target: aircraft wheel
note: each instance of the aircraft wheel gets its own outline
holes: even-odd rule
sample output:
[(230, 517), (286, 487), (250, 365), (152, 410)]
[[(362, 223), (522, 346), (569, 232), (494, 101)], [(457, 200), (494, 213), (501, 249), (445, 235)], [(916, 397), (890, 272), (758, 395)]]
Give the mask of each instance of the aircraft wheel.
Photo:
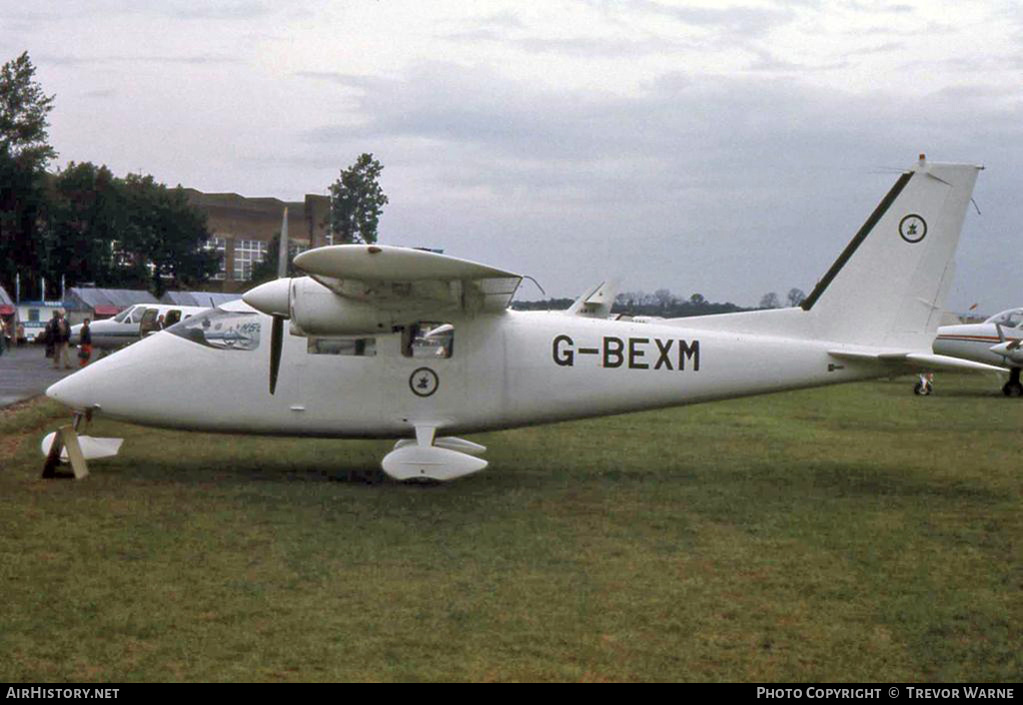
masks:
[(926, 396), (931, 394), (932, 390), (932, 386), (921, 382), (917, 382), (914, 387), (914, 394), (920, 396)]
[(1018, 398), (1023, 396), (1023, 385), (1019, 382), (1014, 382), (1010, 381), (1005, 384), (1002, 389), (1004, 396), (1012, 398)]

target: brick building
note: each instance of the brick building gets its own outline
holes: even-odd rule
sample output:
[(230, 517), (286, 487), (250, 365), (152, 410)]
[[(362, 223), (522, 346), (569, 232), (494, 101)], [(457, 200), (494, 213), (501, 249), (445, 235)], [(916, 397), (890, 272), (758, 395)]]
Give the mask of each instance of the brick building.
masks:
[(326, 196), (307, 194), (303, 201), (286, 202), (276, 198), (249, 198), (233, 193), (204, 193), (193, 189), (185, 188), (189, 202), (207, 214), (207, 227), (214, 236), (211, 242), (221, 256), (221, 270), (212, 283), (221, 282), (222, 291), (231, 292), (247, 289), (253, 265), (265, 258), (272, 239), (281, 230), (283, 209), (288, 208), (288, 233), (292, 251), (321, 246), (329, 243), (326, 223), (329, 213), (330, 199)]

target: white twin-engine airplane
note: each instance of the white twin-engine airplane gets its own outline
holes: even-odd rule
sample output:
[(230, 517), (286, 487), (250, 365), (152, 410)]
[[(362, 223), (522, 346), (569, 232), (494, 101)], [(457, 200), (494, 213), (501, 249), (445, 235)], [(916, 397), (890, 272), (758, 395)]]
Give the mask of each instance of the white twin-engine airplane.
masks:
[(1003, 395), (1010, 397), (1023, 397), (1023, 385), (1019, 379), (1023, 365), (1023, 307), (1000, 312), (981, 323), (944, 326), (938, 329), (933, 345), (934, 352), (1010, 368), (1010, 379), (1002, 386)]
[[(185, 306), (169, 304), (136, 304), (122, 311), (112, 318), (90, 322), (90, 329), (92, 344), (95, 349), (108, 351), (117, 349), (137, 341), (145, 336), (161, 330), (160, 316), (164, 316), (163, 327), (169, 327), (179, 321), (206, 309), (205, 307)], [(80, 342), (82, 324), (77, 324), (71, 328), (71, 344), (77, 346)]]
[(1002, 370), (989, 365), (935, 354), (930, 349), (952, 273), (951, 262), (980, 166), (929, 163), (922, 159), (899, 179), (800, 307), (648, 322), (609, 320), (613, 292), (599, 286), (566, 312), (518, 312), (507, 309), (522, 276), (480, 264), (420, 250), (374, 245), (328, 246), (298, 254), (293, 264), (308, 275), (255, 286), (240, 301), (198, 314), (55, 383), (46, 393), (81, 414), (93, 413), (142, 424), (186, 430), (342, 438), (401, 438), (381, 464), (392, 478), (448, 480), (484, 469), (483, 447), (453, 435), (680, 405), (859, 380), (924, 369)]

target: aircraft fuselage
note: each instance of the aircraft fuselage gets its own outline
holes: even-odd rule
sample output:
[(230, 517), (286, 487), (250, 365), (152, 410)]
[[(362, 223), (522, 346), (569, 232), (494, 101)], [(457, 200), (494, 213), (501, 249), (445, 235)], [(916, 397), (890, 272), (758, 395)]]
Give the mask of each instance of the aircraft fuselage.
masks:
[(250, 349), (213, 349), (164, 330), (69, 377), (52, 395), (75, 409), (96, 409), (101, 415), (156, 426), (195, 430), (328, 437), (406, 437), (417, 424), (430, 424), (451, 433), (465, 433), (649, 409), (876, 377), (876, 368), (837, 363), (827, 355), (827, 343), (686, 328), (683, 321), (671, 324), (624, 322), (547, 313), (509, 311), (502, 314), (452, 320), (454, 334), (450, 357), (405, 356), (401, 331), (366, 337), (361, 354), (325, 354), (314, 351), (318, 341), (286, 334), (276, 394), (270, 395), (267, 386), (270, 317), (258, 314), (260, 343)]

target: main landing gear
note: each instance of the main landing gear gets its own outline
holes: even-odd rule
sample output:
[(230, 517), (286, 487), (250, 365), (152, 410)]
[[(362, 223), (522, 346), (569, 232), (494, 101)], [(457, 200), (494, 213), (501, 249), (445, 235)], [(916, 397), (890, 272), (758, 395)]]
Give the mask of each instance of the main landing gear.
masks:
[(1023, 396), (1023, 385), (1020, 380), (1021, 368), (1017, 367), (1011, 369), (1009, 381), (1003, 386), (1002, 391), (1006, 397), (1017, 398)]
[(482, 470), (487, 466), (487, 461), (477, 457), (487, 450), (484, 446), (456, 437), (435, 437), (436, 426), (418, 423), (415, 427), (416, 440), (407, 439), (398, 441), (394, 448), (382, 461), (383, 470), (391, 477), (400, 481), (447, 481)]
[(925, 373), (919, 375), (919, 379), (914, 387), (914, 394), (921, 396), (927, 396), (931, 394), (933, 390), (933, 373)]

